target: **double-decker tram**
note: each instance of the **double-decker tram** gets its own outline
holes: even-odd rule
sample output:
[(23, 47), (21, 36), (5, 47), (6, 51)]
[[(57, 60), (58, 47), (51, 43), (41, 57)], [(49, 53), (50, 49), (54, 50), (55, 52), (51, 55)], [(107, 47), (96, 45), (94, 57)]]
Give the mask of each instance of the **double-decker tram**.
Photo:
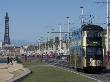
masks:
[(72, 65), (77, 69), (83, 69), (85, 71), (94, 70), (101, 71), (104, 66), (103, 65), (103, 59), (104, 47), (104, 43), (103, 39), (104, 41), (103, 34), (103, 28), (97, 25), (89, 24), (87, 25), (82, 25), (82, 27), (81, 28), (76, 30), (72, 32), (71, 40), (70, 51), (70, 61), (71, 65)]

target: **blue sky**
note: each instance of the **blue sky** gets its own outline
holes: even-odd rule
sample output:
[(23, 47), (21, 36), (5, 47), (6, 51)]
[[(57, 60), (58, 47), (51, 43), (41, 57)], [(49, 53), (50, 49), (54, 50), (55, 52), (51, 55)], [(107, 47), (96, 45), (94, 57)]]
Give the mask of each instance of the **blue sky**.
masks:
[(65, 31), (67, 30), (67, 26), (66, 21), (67, 23), (66, 17), (69, 16), (70, 18), (71, 23), (70, 27), (73, 28), (79, 28), (80, 24), (80, 16), (79, 18), (81, 11), (80, 6), (84, 6), (84, 9), (85, 15), (89, 15), (90, 14), (94, 15), (94, 23), (101, 25), (104, 25), (101, 23), (105, 23), (107, 21), (105, 20), (106, 14), (106, 5), (104, 4), (97, 4), (94, 2), (99, 1), (106, 1), (104, 0), (0, 0), (0, 40), (3, 40), (4, 32), (4, 17), (6, 12), (10, 13), (9, 14), (10, 20), (10, 38), (16, 40), (20, 40), (35, 41), (41, 37), (47, 37), (47, 32), (54, 28), (56, 32), (57, 30), (58, 32), (58, 24), (61, 24), (62, 26), (62, 30)]

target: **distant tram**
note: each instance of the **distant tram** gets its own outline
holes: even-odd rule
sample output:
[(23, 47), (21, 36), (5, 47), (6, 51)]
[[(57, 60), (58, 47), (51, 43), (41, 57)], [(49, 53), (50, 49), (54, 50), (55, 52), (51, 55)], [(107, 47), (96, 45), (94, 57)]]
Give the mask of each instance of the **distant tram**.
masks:
[(103, 70), (101, 69), (104, 68), (103, 61), (104, 47), (104, 43), (103, 39), (104, 41), (103, 34), (103, 28), (97, 25), (89, 24), (87, 25), (82, 25), (82, 27), (81, 28), (76, 30), (72, 32), (71, 40), (70, 51), (70, 64), (74, 66), (77, 70), (82, 69), (85, 71), (93, 70), (94, 69), (99, 71)]

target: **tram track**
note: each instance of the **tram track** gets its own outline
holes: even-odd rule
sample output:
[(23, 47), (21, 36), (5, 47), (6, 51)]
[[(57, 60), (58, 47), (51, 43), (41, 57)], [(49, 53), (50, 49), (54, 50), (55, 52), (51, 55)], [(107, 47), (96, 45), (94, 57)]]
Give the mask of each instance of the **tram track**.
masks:
[(97, 79), (102, 81), (103, 82), (110, 82), (110, 73), (106, 73), (108, 74), (105, 73), (103, 74), (86, 74), (89, 76)]
[(100, 73), (85, 73), (81, 71), (81, 72), (76, 71), (75, 69), (71, 68), (66, 65), (62, 65), (58, 63), (53, 64), (55, 63), (48, 63), (51, 65), (55, 67), (57, 67), (67, 71), (75, 73), (86, 77), (97, 81), (98, 82), (110, 82), (110, 71), (108, 72), (103, 72), (99, 74)]

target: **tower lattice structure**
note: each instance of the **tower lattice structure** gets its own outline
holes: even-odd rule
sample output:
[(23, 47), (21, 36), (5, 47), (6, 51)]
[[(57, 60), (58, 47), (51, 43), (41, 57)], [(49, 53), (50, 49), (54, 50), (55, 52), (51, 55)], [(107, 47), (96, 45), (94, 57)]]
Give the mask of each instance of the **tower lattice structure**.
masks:
[(6, 13), (5, 20), (5, 27), (4, 40), (4, 45), (7, 45), (5, 44), (10, 45), (10, 41), (9, 30), (9, 18), (8, 13)]

